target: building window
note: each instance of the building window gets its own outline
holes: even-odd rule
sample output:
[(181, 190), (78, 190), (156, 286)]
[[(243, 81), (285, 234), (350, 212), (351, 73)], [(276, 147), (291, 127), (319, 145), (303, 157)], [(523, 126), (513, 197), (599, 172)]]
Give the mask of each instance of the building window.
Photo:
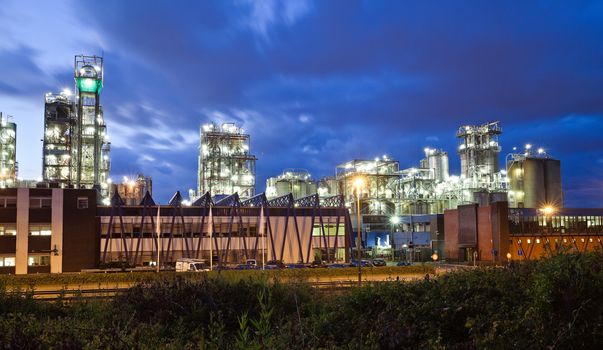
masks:
[(29, 230), (30, 237), (31, 236), (51, 236), (52, 233), (50, 225), (30, 225)]
[(16, 208), (17, 198), (15, 197), (0, 197), (0, 208)]
[(50, 256), (48, 255), (30, 255), (28, 259), (28, 266), (49, 266), (50, 264)]
[(0, 257), (0, 267), (8, 267), (15, 266), (15, 257), (11, 256), (6, 256), (4, 257)]
[(0, 226), (0, 236), (16, 236), (16, 227), (13, 225), (2, 225), (4, 226)]
[(31, 197), (30, 200), (30, 208), (51, 208), (52, 204), (52, 199), (49, 197)]
[(80, 209), (88, 209), (88, 198), (86, 197), (78, 197), (77, 200), (77, 208)]

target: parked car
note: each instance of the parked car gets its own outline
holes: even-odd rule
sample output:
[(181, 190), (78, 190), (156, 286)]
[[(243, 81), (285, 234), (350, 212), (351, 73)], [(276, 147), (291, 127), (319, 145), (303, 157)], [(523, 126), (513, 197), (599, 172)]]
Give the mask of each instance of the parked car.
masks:
[(246, 262), (247, 265), (257, 266), (257, 260), (255, 259), (247, 259)]
[(327, 265), (327, 268), (346, 268), (352, 266), (348, 264), (338, 263), (334, 263), (332, 264)]
[(373, 259), (372, 264), (377, 267), (386, 266), (387, 264), (385, 260), (381, 258), (375, 258), (377, 259)]
[(410, 266), (411, 264), (410, 262), (406, 261), (399, 261), (401, 262), (397, 262), (396, 266)]
[(309, 267), (312, 268), (326, 268), (327, 266), (327, 265), (324, 261), (316, 260), (312, 262)]
[(266, 269), (282, 269), (286, 268), (285, 264), (280, 260), (269, 260), (265, 265)]
[[(362, 259), (360, 263), (362, 267), (372, 267), (373, 265), (370, 260)], [(358, 261), (356, 260), (352, 260), (351, 265), (355, 267), (358, 267)]]
[(286, 267), (291, 269), (292, 268), (307, 268), (307, 265), (306, 265), (302, 263), (294, 263), (286, 265)]
[(235, 270), (256, 270), (257, 268), (256, 266), (249, 264), (240, 264), (235, 267)]
[(209, 271), (209, 266), (206, 265), (204, 260), (198, 259), (189, 259), (181, 258), (183, 259), (178, 259), (175, 265), (175, 272), (196, 272)]

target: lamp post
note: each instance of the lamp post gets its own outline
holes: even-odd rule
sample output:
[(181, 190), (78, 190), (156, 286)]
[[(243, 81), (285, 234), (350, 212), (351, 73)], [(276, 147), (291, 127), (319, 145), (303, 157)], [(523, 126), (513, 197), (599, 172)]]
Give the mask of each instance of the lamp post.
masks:
[[(552, 232), (552, 214), (554, 214), (556, 210), (556, 208), (551, 205), (547, 205), (540, 209), (540, 211), (544, 214), (545, 220), (545, 225), (546, 229), (545, 233), (546, 233), (548, 237)], [(559, 241), (559, 246), (558, 244), (559, 247), (562, 241), (561, 238), (561, 232), (560, 230)]]
[(390, 218), (391, 230), (391, 235), (390, 242), (392, 257), (392, 261), (395, 261), (395, 238), (394, 240), (396, 229), (395, 231), (394, 226), (396, 226), (400, 223), (400, 219), (398, 216), (394, 216)]
[(360, 190), (364, 185), (364, 181), (361, 177), (357, 177), (354, 181), (354, 186), (356, 190), (357, 204), (357, 253), (358, 275), (358, 284), (360, 288), (362, 285), (362, 281), (361, 258), (361, 228), (360, 205)]

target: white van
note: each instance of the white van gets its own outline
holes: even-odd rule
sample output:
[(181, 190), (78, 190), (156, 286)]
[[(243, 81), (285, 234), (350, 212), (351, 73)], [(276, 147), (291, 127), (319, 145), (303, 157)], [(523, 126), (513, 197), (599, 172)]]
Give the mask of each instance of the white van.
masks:
[(175, 268), (176, 272), (194, 272), (209, 271), (209, 267), (205, 264), (205, 260), (199, 259), (187, 259), (183, 258), (177, 260)]

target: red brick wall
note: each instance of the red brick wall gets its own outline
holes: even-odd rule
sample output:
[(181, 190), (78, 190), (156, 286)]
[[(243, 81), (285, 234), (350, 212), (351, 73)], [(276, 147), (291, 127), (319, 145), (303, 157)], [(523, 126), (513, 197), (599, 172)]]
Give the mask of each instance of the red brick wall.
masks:
[(492, 208), (489, 206), (477, 208), (477, 217), (478, 237), (477, 241), (478, 256), (478, 260), (483, 261), (492, 261), (493, 231), (491, 216), (492, 212)]
[(459, 256), (458, 239), (459, 235), (458, 214), (458, 210), (446, 210), (444, 214), (445, 240), (445, 253), (446, 259), (453, 261), (458, 260)]

